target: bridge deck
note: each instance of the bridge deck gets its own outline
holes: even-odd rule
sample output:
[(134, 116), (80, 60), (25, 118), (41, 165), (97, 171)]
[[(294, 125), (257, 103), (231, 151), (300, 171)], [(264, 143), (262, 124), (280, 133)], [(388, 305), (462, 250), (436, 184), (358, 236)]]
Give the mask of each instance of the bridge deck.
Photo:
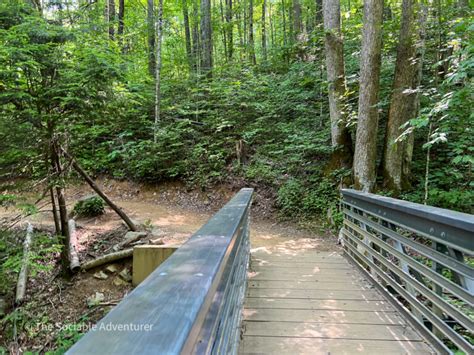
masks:
[(410, 325), (406, 323), (391, 305), (362, 276), (339, 252), (318, 252), (314, 249), (294, 251), (277, 250), (273, 252), (265, 249), (252, 253), (249, 280), (244, 313), (244, 333), (239, 352), (243, 354), (255, 353), (276, 354), (290, 353), (295, 354), (315, 354), (392, 353), (396, 354), (417, 353), (433, 353), (433, 351)]

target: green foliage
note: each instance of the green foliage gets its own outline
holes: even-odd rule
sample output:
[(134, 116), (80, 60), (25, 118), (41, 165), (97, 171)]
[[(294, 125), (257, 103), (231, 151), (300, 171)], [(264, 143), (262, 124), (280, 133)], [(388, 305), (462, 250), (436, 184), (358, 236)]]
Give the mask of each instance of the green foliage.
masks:
[(100, 197), (96, 196), (92, 196), (84, 199), (79, 200), (75, 205), (73, 209), (73, 213), (81, 217), (95, 217), (101, 215), (105, 213), (105, 203)]
[(335, 219), (340, 221), (341, 217), (337, 215), (337, 206), (339, 198), (339, 194), (336, 186), (328, 178), (323, 178), (310, 184), (304, 185), (302, 181), (292, 178), (287, 181), (278, 189), (277, 202), (282, 215), (287, 218), (292, 217), (316, 216), (325, 215), (328, 209), (332, 210)]

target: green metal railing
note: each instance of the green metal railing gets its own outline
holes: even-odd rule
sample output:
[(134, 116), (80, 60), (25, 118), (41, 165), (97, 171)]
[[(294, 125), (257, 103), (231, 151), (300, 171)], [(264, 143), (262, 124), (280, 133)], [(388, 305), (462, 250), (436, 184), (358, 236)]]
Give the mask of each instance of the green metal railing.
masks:
[(352, 190), (342, 190), (343, 198), (341, 202), (344, 216), (344, 224), (341, 230), (341, 238), (346, 253), (351, 259), (376, 285), (440, 353), (453, 353), (457, 351), (473, 354), (474, 286), (474, 216), (466, 214)]

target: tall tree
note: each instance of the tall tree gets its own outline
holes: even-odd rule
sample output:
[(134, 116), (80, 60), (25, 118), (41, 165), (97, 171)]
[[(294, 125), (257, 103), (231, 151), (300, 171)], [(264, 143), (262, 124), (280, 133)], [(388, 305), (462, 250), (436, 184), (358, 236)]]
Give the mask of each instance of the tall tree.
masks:
[(222, 30), (222, 36), (224, 52), (224, 57), (226, 61), (228, 59), (227, 48), (227, 33), (225, 17), (225, 12), (222, 0), (219, 0), (219, 6), (221, 18), (221, 23), (222, 27), (221, 32)]
[(212, 65), (213, 67), (212, 46), (212, 37), (211, 14), (211, 0), (201, 0), (201, 51), (201, 68), (207, 75), (211, 75)]
[(228, 61), (232, 60), (233, 54), (233, 5), (232, 0), (226, 0), (226, 21), (227, 37), (228, 45), (227, 43), (227, 47)]
[(197, 0), (192, 0), (192, 25), (191, 23), (192, 29), (192, 67), (195, 72), (199, 71), (198, 70), (200, 53), (199, 28), (199, 12)]
[(122, 53), (125, 50), (124, 45), (123, 37), (124, 31), (124, 27), (125, 7), (125, 0), (119, 0), (118, 22), (118, 27), (117, 34), (119, 38), (120, 47), (122, 48)]
[(115, 33), (115, 15), (116, 17), (115, 10), (115, 0), (108, 0), (107, 7), (107, 19), (109, 27), (108, 31), (109, 33), (109, 38), (114, 41)]
[(262, 47), (262, 55), (265, 62), (267, 59), (267, 45), (266, 26), (266, 0), (263, 0), (262, 5), (262, 29), (261, 33)]
[(293, 20), (293, 31), (294, 41), (297, 41), (299, 36), (302, 31), (302, 27), (301, 8), (301, 4), (299, 0), (293, 0), (293, 14), (292, 12)]
[(249, 54), (252, 64), (256, 65), (255, 45), (254, 40), (253, 13), (254, 15), (253, 8), (253, 0), (249, 0), (248, 27), (249, 34), (248, 36), (249, 44), (248, 42), (249, 50)]
[(355, 187), (364, 191), (373, 191), (376, 180), (376, 150), (378, 118), (378, 110), (377, 106), (379, 93), (379, 84), (381, 60), (382, 30), (383, 0), (364, 0), (364, 7), (362, 41), (360, 63), (360, 79), (358, 119), (354, 159), (354, 179)]
[(402, 189), (402, 166), (404, 155), (404, 142), (397, 139), (402, 133), (402, 125), (413, 117), (415, 109), (416, 89), (413, 78), (417, 75), (418, 67), (415, 57), (416, 51), (416, 38), (414, 8), (414, 0), (403, 0), (402, 7), (402, 14), (394, 78), (389, 112), (387, 124), (384, 148), (383, 170), (384, 186), (398, 194)]
[(148, 52), (148, 71), (151, 76), (155, 76), (155, 66), (156, 62), (155, 57), (155, 33), (154, 26), (155, 28), (154, 15), (154, 0), (147, 0), (147, 30)]
[(192, 70), (193, 63), (192, 56), (191, 34), (190, 29), (189, 19), (188, 8), (188, 4), (187, 0), (182, 0), (182, 7), (184, 24), (185, 36), (185, 42), (186, 52), (190, 69)]
[[(416, 73), (413, 78), (413, 87), (416, 91), (414, 101), (412, 118), (418, 115), (420, 107), (420, 88), (423, 71), (423, 65), (425, 54), (426, 25), (428, 14), (428, 6), (423, 0), (420, 3), (419, 15), (416, 19), (418, 26), (418, 43), (415, 45), (416, 49), (416, 64), (417, 68)], [(402, 169), (402, 181), (412, 181), (411, 172), (411, 165), (413, 157), (414, 141), (414, 133), (412, 130), (407, 136), (404, 146)]]
[(325, 37), (325, 47), (328, 89), (329, 105), (331, 125), (331, 138), (333, 150), (333, 167), (341, 167), (350, 168), (352, 165), (352, 141), (350, 133), (346, 126), (347, 122), (347, 111), (345, 107), (346, 86), (344, 60), (343, 43), (341, 32), (340, 5), (340, 0), (323, 0), (323, 10)]
[(286, 11), (285, 6), (285, 0), (281, 0), (281, 4), (282, 20), (282, 29), (283, 45), (286, 46), (287, 42), (286, 16), (285, 11)]
[(158, 13), (156, 22), (155, 26), (156, 30), (156, 62), (155, 69), (156, 67), (155, 80), (155, 111), (154, 119), (155, 123), (154, 128), (154, 142), (157, 143), (158, 133), (158, 127), (161, 116), (161, 77), (162, 55), (162, 43), (163, 21), (163, 0), (158, 0)]

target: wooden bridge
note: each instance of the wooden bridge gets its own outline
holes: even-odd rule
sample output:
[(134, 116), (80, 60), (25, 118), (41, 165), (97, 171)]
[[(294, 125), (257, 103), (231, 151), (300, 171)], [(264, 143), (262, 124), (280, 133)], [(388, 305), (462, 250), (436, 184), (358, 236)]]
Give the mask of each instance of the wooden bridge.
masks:
[(250, 252), (249, 219), (252, 189), (242, 189), (239, 193), (143, 282), (76, 344), (69, 350), (69, 354), (352, 354), (386, 354), (473, 353), (473, 294), (474, 216), (421, 205), (351, 190), (344, 190), (340, 208), (344, 215), (344, 225), (340, 233), (341, 251), (321, 251), (311, 245), (294, 249), (271, 246)]

